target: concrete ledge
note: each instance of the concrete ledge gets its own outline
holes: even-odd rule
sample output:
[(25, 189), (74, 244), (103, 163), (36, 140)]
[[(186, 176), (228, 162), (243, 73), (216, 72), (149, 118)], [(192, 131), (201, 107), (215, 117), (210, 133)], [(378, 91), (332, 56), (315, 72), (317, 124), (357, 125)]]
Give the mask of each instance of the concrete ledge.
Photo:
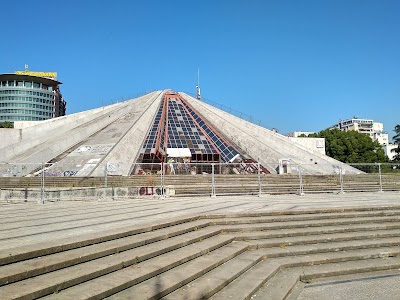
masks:
[[(43, 192), (43, 197), (44, 201), (87, 201), (100, 200), (104, 201), (111, 200), (115, 200), (119, 198), (129, 199), (138, 198), (146, 198), (153, 199), (163, 197), (175, 196), (175, 187), (167, 186), (163, 188), (155, 186), (148, 187), (146, 186), (143, 187), (127, 187), (89, 188), (50, 189), (45, 189)], [(42, 190), (37, 188), (15, 189), (0, 189), (0, 201), (11, 202), (37, 202), (42, 200)]]

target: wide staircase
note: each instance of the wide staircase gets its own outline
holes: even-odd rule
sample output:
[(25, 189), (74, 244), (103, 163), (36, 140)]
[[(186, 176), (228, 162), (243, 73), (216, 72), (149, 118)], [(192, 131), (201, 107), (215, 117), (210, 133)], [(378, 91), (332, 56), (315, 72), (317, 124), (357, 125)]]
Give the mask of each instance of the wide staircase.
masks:
[(307, 210), (233, 214), (203, 215), (181, 218), (152, 225), (119, 229), (105, 235), (99, 232), (90, 236), (83, 236), (0, 251), (0, 299), (166, 299), (293, 299), (293, 291), (301, 284), (307, 284), (317, 279), (350, 274), (356, 276), (377, 272), (387, 272), (400, 269), (400, 206)]

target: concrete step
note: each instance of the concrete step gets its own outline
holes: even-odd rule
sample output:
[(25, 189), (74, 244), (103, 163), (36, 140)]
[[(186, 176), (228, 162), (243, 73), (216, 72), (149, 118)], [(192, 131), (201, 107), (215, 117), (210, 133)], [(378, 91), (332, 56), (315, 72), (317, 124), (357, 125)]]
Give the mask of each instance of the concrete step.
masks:
[[(101, 298), (109, 296), (109, 299), (158, 299), (191, 281), (200, 277), (211, 270), (231, 260), (240, 261), (245, 261), (246, 263), (253, 263), (254, 257), (245, 251), (247, 245), (242, 243), (233, 243), (221, 248), (217, 249), (194, 259), (158, 274), (144, 281), (136, 280), (141, 273), (149, 272), (153, 269), (163, 269), (164, 265), (168, 264), (167, 257), (160, 257), (156, 262), (147, 261), (137, 265), (133, 268), (128, 268), (82, 284), (60, 292), (57, 296), (57, 299), (76, 299)], [(122, 291), (113, 295), (109, 291)]]
[(235, 234), (236, 240), (248, 240), (267, 239), (289, 237), (296, 237), (317, 235), (324, 234), (335, 234), (357, 232), (361, 231), (366, 234), (373, 234), (372, 232), (379, 234), (383, 232), (400, 229), (400, 224), (394, 223), (390, 223), (372, 224), (366, 224), (346, 226), (333, 226), (335, 225), (320, 227), (316, 227), (293, 229), (294, 228), (284, 229), (277, 229), (265, 231), (256, 231), (236, 232)]
[[(117, 293), (123, 299), (135, 295), (135, 299), (157, 299), (161, 297), (168, 299), (189, 299), (199, 297), (217, 297), (220, 290), (227, 294), (230, 281), (239, 286), (248, 284), (247, 294), (252, 295), (271, 280), (279, 282), (273, 275), (281, 268), (291, 269), (313, 265), (340, 265), (345, 262), (377, 259), (383, 255), (394, 256), (400, 253), (400, 207), (370, 207), (364, 208), (270, 212), (261, 214), (251, 213), (192, 216), (165, 221), (154, 225), (129, 227), (111, 231), (18, 248), (0, 252), (0, 299), (34, 299), (40, 297), (51, 299), (98, 299), (106, 297), (118, 298)], [(309, 269), (309, 276), (331, 276), (327, 269)], [(255, 281), (265, 261), (268, 271), (265, 276)], [(368, 272), (367, 268), (363, 269), (354, 264), (353, 272)], [(397, 264), (388, 264), (379, 268), (390, 268)], [(347, 273), (352, 270), (349, 263)]]
[(274, 247), (270, 248), (271, 244), (270, 241), (263, 242), (262, 240), (257, 240), (257, 248), (266, 248), (264, 253), (266, 257), (270, 258), (274, 258), (287, 256), (306, 255), (315, 253), (319, 253), (341, 251), (346, 251), (358, 249), (376, 248), (385, 247), (400, 246), (400, 238), (396, 237), (390, 237), (388, 238), (382, 238), (367, 240), (355, 240), (336, 242), (328, 242), (320, 244), (290, 245), (283, 244), (278, 247)]
[[(223, 236), (214, 236), (203, 241), (180, 248), (175, 251), (167, 251), (168, 247), (164, 248), (160, 245), (151, 244), (149, 247), (142, 247), (87, 262), (62, 269), (20, 281), (0, 287), (0, 299), (10, 299), (19, 298), (24, 299), (42, 297), (59, 291), (67, 288), (121, 269), (127, 269), (141, 261), (148, 260), (154, 266), (151, 273), (149, 267), (145, 267), (141, 281), (149, 278), (189, 260), (200, 256), (230, 243), (233, 239)], [(242, 242), (245, 250), (248, 245)], [(180, 242), (185, 243), (185, 239), (183, 237)], [(163, 265), (162, 269), (159, 265)]]
[[(163, 252), (170, 251), (183, 246), (203, 240), (218, 234), (219, 232), (213, 228), (205, 228), (201, 231), (196, 229), (197, 227), (189, 227), (187, 223), (176, 227), (181, 231), (163, 233), (158, 231), (145, 233), (136, 236), (132, 236), (79, 248), (48, 255), (38, 257), (3, 266), (0, 275), (0, 286), (5, 284), (14, 282), (53, 271), (107, 256), (118, 254), (131, 249), (142, 247), (153, 247), (161, 244)], [(153, 254), (155, 256), (160, 254), (161, 250)], [(152, 251), (147, 254), (151, 255)], [(169, 229), (159, 230), (165, 231)]]
[(306, 283), (312, 280), (317, 278), (321, 278), (344, 275), (360, 273), (381, 271), (384, 270), (391, 270), (400, 268), (400, 253), (396, 252), (389, 252), (385, 253), (382, 253), (382, 256), (376, 258), (370, 259), (365, 259), (361, 261), (350, 261), (337, 263), (333, 264), (329, 264), (318, 266), (308, 266), (297, 270), (301, 272), (300, 280)]
[[(361, 209), (357, 208), (339, 209), (327, 209), (311, 210), (275, 211), (260, 213), (242, 213), (226, 215), (219, 215), (227, 219), (233, 219), (246, 217), (247, 218), (257, 218), (271, 216), (279, 216), (283, 218), (286, 217), (301, 215), (302, 217), (311, 216), (324, 216), (327, 218), (339, 218), (342, 216), (344, 217), (349, 214), (353, 216), (365, 216), (392, 215), (396, 215), (400, 211), (400, 207), (377, 207), (374, 209)], [(214, 219), (218, 215), (214, 216), (213, 214)]]
[[(318, 227), (333, 226), (349, 226), (365, 224), (375, 224), (383, 222), (386, 223), (398, 224), (400, 221), (400, 217), (380, 217), (358, 218), (346, 218), (338, 220), (314, 220), (281, 222), (253, 224), (233, 224), (235, 225), (226, 224), (222, 226), (224, 231), (229, 233), (240, 232), (261, 231), (265, 231), (279, 229), (289, 229)], [(223, 223), (227, 223), (225, 220)]]
[[(131, 226), (119, 229), (89, 234), (65, 239), (54, 242), (51, 241), (34, 245), (30, 245), (17, 248), (4, 250), (0, 251), (0, 266), (20, 261), (69, 250), (96, 244), (130, 236), (135, 236), (149, 232), (156, 231), (165, 228), (173, 227), (179, 225), (176, 229), (178, 229), (176, 233), (169, 229), (159, 232), (159, 240), (176, 235), (185, 231), (196, 230), (201, 227), (208, 226), (209, 221), (198, 221), (199, 217), (193, 217), (174, 219), (166, 222), (162, 222), (145, 226)], [(143, 235), (144, 239), (149, 238), (148, 235)], [(195, 222), (191, 224), (190, 222)]]
[(257, 291), (251, 295), (252, 299), (265, 299), (284, 300), (290, 293), (295, 287), (297, 283), (300, 279), (299, 274), (295, 272), (291, 272), (291, 270), (280, 270), (275, 276), (266, 282), (264, 286), (263, 286)]
[[(62, 231), (71, 230), (87, 226), (89, 227), (98, 224), (103, 224), (104, 222), (101, 217), (95, 219), (91, 218), (84, 219), (79, 223), (70, 223), (66, 226), (53, 221), (53, 227), (50, 229), (48, 224), (43, 225), (39, 224), (23, 231), (18, 228), (11, 229), (7, 231), (7, 239), (11, 240), (13, 238), (15, 239), (28, 236), (32, 234), (38, 235), (39, 234), (45, 234), (50, 231), (53, 231), (57, 228)], [(303, 227), (302, 228), (322, 225), (326, 226), (332, 224), (337, 224), (337, 221), (333, 220), (328, 221), (326, 220), (321, 220), (317, 222), (310, 220), (309, 221), (287, 222), (273, 222), (261, 223), (257, 226), (257, 230), (269, 230), (279, 228), (286, 225), (286, 228)], [(370, 222), (381, 222), (386, 220), (382, 218), (387, 218), (386, 221), (396, 222), (400, 221), (400, 216), (386, 216), (388, 217), (374, 218), (345, 218), (341, 219), (342, 224), (354, 224), (358, 223), (360, 224)], [(235, 226), (227, 225), (223, 227), (232, 232), (237, 231), (248, 231), (250, 227), (254, 232), (254, 228), (248, 221), (244, 221), (245, 225), (233, 225)], [(128, 215), (120, 216), (116, 215), (106, 221), (111, 222), (117, 222), (128, 221), (132, 218)], [(220, 224), (228, 224), (230, 220), (221, 220)], [(217, 225), (218, 220), (216, 220)], [(1, 265), (1, 258), (0, 263)]]
[(363, 273), (397, 269), (400, 267), (400, 257), (381, 258), (367, 259), (356, 261), (350, 261), (338, 263), (286, 269), (282, 269), (280, 273), (265, 284), (260, 290), (253, 294), (253, 299), (273, 299), (282, 300), (287, 298), (295, 287), (297, 282), (300, 280), (305, 284), (309, 283), (311, 279), (322, 278), (352, 274), (358, 274)]
[[(169, 228), (154, 232), (145, 233), (141, 235), (111, 241), (96, 245), (89, 246), (25, 261), (3, 267), (0, 280), (0, 284), (11, 283), (33, 276), (35, 276), (62, 268), (65, 268), (80, 263), (101, 257), (118, 253), (130, 249), (163, 240), (170, 236), (181, 234), (194, 229), (188, 224), (182, 224), (175, 227), (176, 232), (161, 234), (163, 230), (171, 229)], [(282, 238), (274, 239), (268, 243), (264, 243), (257, 247), (285, 247), (288, 245), (301, 245), (308, 244), (361, 239), (398, 236), (400, 232), (393, 230), (385, 233), (379, 232), (371, 232), (368, 236), (363, 233), (349, 234), (337, 234), (333, 236), (327, 234), (323, 235), (315, 235), (308, 237), (301, 236), (294, 239)], [(195, 242), (220, 233), (212, 228), (204, 228), (193, 233), (184, 235), (184, 238), (187, 243)], [(174, 243), (174, 239), (169, 242), (164, 242), (163, 246), (166, 247), (171, 243), (175, 247), (179, 247), (183, 245)], [(203, 224), (195, 221), (194, 228), (198, 228), (198, 226)], [(261, 241), (255, 241), (257, 244)]]
[[(89, 236), (85, 239), (67, 242), (63, 244), (59, 242), (46, 245), (41, 244), (36, 252), (33, 246), (26, 248), (3, 251), (0, 251), (0, 265), (18, 261), (18, 259), (26, 259), (50, 254), (58, 251), (62, 251), (122, 237), (139, 234), (144, 232), (158, 230), (164, 227), (174, 226), (180, 223), (191, 222), (195, 222), (188, 226), (196, 229), (214, 224), (244, 223), (250, 225), (238, 226), (223, 226), (227, 231), (232, 232), (241, 231), (245, 232), (269, 230), (275, 230), (284, 233), (286, 229), (301, 228), (298, 230), (306, 232), (310, 230), (315, 230), (311, 228), (319, 223), (324, 224), (329, 231), (330, 226), (337, 226), (337, 222), (334, 222), (333, 216), (338, 219), (343, 217), (350, 221), (351, 225), (356, 222), (365, 221), (365, 219), (358, 218), (355, 222), (351, 216), (360, 217), (364, 215), (371, 217), (371, 213), (379, 216), (384, 214), (393, 215), (397, 214), (397, 210), (390, 212), (384, 207), (370, 213), (370, 209), (365, 212), (352, 209), (346, 210), (346, 214), (333, 213), (337, 211), (332, 210), (332, 217), (328, 210), (289, 212), (285, 215), (281, 212), (276, 212), (269, 216), (262, 214), (258, 218), (256, 214), (242, 214), (243, 218), (239, 219), (237, 214), (235, 217), (226, 217), (225, 215), (207, 216), (201, 216), (203, 220), (195, 221), (200, 217), (193, 217), (184, 219), (180, 219), (175, 222), (162, 223), (152, 226), (134, 229), (130, 228), (125, 231), (116, 233), (112, 231), (107, 238), (107, 233), (93, 234)], [(257, 227), (252, 226), (252, 223), (265, 222), (265, 221), (279, 224), (265, 227), (257, 225)], [(291, 220), (307, 220), (306, 224), (297, 222), (284, 224), (284, 221), (290, 221)], [(330, 220), (330, 224), (320, 222), (316, 223), (311, 220), (323, 219)], [(386, 222), (387, 228), (396, 228), (394, 223)], [(374, 227), (376, 225), (370, 225), (366, 224), (362, 226)], [(352, 228), (344, 228), (344, 231), (350, 231)], [(172, 234), (179, 234), (179, 228), (175, 227), (177, 233)], [(170, 229), (166, 229), (169, 235)], [(185, 231), (186, 225), (183, 225)], [(381, 218), (378, 222), (382, 222)], [(349, 225), (349, 221), (345, 224)]]
[(359, 298), (370, 299), (378, 299), (395, 300), (399, 299), (400, 289), (399, 281), (400, 275), (398, 268), (393, 270), (388, 270), (337, 276), (330, 277), (313, 280), (311, 283), (298, 282), (293, 290), (285, 300), (314, 300), (325, 299), (329, 297), (329, 295), (334, 295), (338, 299), (355, 299)]
[[(214, 270), (209, 272), (199, 279), (195, 280), (162, 299), (203, 299), (207, 299), (211, 295), (215, 295), (210, 299), (248, 299), (257, 294), (258, 289), (265, 283), (272, 286), (274, 291), (274, 297), (263, 297), (258, 299), (282, 299), (289, 294), (291, 290), (300, 278), (299, 274), (291, 278), (286, 273), (282, 276), (277, 273), (282, 266), (296, 265), (325, 264), (332, 263), (338, 266), (337, 262), (350, 261), (355, 260), (357, 261), (369, 258), (380, 258), (382, 253), (386, 248), (373, 251), (368, 249), (366, 252), (355, 251), (347, 253), (330, 253), (331, 258), (327, 259), (325, 255), (306, 256), (302, 261), (297, 258), (265, 260), (261, 262), (257, 256), (263, 253), (261, 250), (253, 251), (256, 255), (258, 263), (238, 276), (238, 274), (229, 272), (228, 263)], [(396, 252), (390, 252), (394, 255), (400, 254), (400, 247), (396, 247)], [(397, 265), (386, 266), (384, 268), (395, 268)], [(282, 293), (282, 298), (278, 297)], [(236, 279), (232, 280), (233, 276)]]
[(252, 242), (263, 248), (272, 247), (284, 247), (297, 245), (318, 244), (362, 240), (364, 241), (369, 240), (373, 240), (385, 238), (397, 238), (399, 241), (400, 233), (400, 229), (390, 229), (392, 230), (378, 231), (370, 231), (372, 232), (364, 231), (360, 232), (332, 233), (319, 234), (315, 232), (315, 234), (307, 236), (306, 235), (285, 237), (269, 237), (268, 235), (262, 236), (258, 235), (256, 239), (252, 238), (253, 239), (248, 238), (249, 236), (245, 235), (241, 236), (240, 235), (235, 235), (235, 240), (240, 241), (247, 241)]
[(274, 211), (256, 212), (248, 212), (232, 214), (221, 214), (203, 215), (202, 218), (219, 218), (223, 217), (226, 218), (249, 217), (274, 216), (297, 215), (302, 215), (325, 214), (341, 213), (362, 212), (368, 212), (379, 213), (385, 211), (393, 211), (400, 210), (400, 206), (398, 205), (388, 206), (371, 206), (357, 207), (335, 208), (323, 208), (313, 209), (291, 210)]
[[(190, 274), (190, 270), (193, 269), (197, 272), (195, 276), (197, 276), (200, 274), (205, 273), (209, 270), (207, 269), (202, 270), (204, 271), (200, 271), (196, 268), (189, 264), (187, 265), (178, 267), (172, 271), (158, 276), (157, 279), (153, 279), (147, 282), (143, 282), (138, 290), (134, 287), (114, 296), (116, 297), (111, 299), (119, 299), (118, 297), (122, 296), (122, 299), (126, 299), (135, 294), (135, 298), (142, 299), (136, 295), (140, 295), (144, 290), (147, 291), (146, 294), (151, 299), (156, 299), (161, 295), (168, 293), (172, 289), (183, 285), (187, 283), (190, 276), (187, 278), (185, 276)], [(335, 257), (328, 260), (326, 259), (326, 255), (322, 256), (323, 258), (323, 262), (331, 262), (337, 260), (342, 261), (346, 259), (364, 259), (368, 257), (368, 255), (379, 255), (380, 252), (376, 251), (374, 254), (360, 253), (360, 251), (352, 251), (358, 254), (350, 258), (348, 252), (344, 253), (348, 256), (346, 257)], [(209, 290), (203, 286), (199, 287), (199, 283), (193, 283), (188, 285), (189, 287), (195, 285), (197, 290), (204, 295), (212, 294), (217, 290), (221, 288), (221, 284), (219, 282), (217, 287), (210, 288)], [(188, 287), (184, 287), (181, 289), (185, 289), (185, 292), (177, 292), (172, 294), (171, 299), (180, 298), (176, 293), (181, 293), (181, 297), (188, 298), (187, 291)], [(198, 295), (194, 299), (199, 296), (199, 292), (195, 292), (191, 291), (190, 294)], [(202, 282), (207, 282), (208, 286), (210, 283), (205, 279), (198, 279)], [(308, 259), (310, 260), (306, 263), (316, 263), (316, 261)], [(67, 294), (70, 296), (77, 296), (81, 293), (79, 292), (75, 295)], [(225, 283), (231, 280), (230, 277), (224, 281)], [(261, 251), (253, 253), (257, 253), (257, 257), (259, 257)], [(159, 292), (154, 295), (150, 293), (156, 291)], [(212, 272), (218, 272), (219, 275), (222, 270)], [(104, 279), (106, 283), (109, 279)], [(115, 277), (119, 276), (115, 273)], [(157, 289), (153, 288), (157, 285)], [(86, 287), (82, 289), (86, 291)], [(337, 256), (339, 254), (333, 253)], [(399, 251), (400, 247), (396, 250)], [(180, 278), (180, 282), (177, 278)]]
[(235, 279), (259, 262), (262, 257), (262, 253), (259, 251), (250, 251), (236, 258), (231, 260), (201, 277), (191, 282), (162, 298), (166, 300), (172, 299), (176, 300), (207, 299), (219, 291)]
[(215, 220), (213, 224), (218, 225), (248, 224), (267, 223), (285, 222), (294, 221), (322, 220), (331, 220), (355, 218), (359, 219), (363, 218), (390, 217), (395, 217), (400, 216), (400, 210), (394, 210), (392, 211), (364, 212), (358, 212), (336, 213), (329, 213), (294, 215), (267, 216), (258, 216), (254, 217), (250, 216), (242, 216), (234, 218), (226, 218), (225, 216), (223, 220)]
[[(291, 271), (286, 279), (282, 280), (281, 276), (277, 273), (273, 280), (269, 281), (275, 273), (270, 274), (267, 270), (274, 268), (278, 270), (290, 270), (307, 267), (311, 265), (320, 267), (325, 264), (335, 264), (348, 261), (361, 261), (368, 259), (381, 258), (388, 255), (400, 255), (400, 247), (391, 247), (390, 249), (385, 247), (369, 249), (344, 251), (327, 253), (321, 253), (292, 257), (294, 256), (271, 259), (264, 259), (228, 285), (217, 294), (211, 298), (212, 300), (223, 299), (281, 299), (290, 292), (294, 285), (300, 279), (300, 275), (294, 272), (296, 276), (291, 278)], [(283, 293), (282, 298), (273, 298), (272, 295), (264, 295), (266, 298), (261, 298), (258, 291), (262, 286), (266, 287), (271, 285), (274, 286), (270, 291), (275, 293), (274, 297), (278, 297), (277, 292), (280, 291)]]
[(277, 272), (280, 272), (280, 264), (276, 262), (272, 261), (265, 261), (263, 260), (248, 270), (239, 277), (230, 283), (211, 297), (210, 300), (226, 299), (233, 300), (237, 299), (238, 300), (248, 299), (252, 296), (269, 280), (276, 275)]

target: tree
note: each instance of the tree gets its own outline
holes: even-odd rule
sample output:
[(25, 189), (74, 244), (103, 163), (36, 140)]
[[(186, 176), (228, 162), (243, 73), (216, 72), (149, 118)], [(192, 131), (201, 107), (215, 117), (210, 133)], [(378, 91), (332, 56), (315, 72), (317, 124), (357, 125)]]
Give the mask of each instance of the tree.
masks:
[(14, 127), (12, 122), (7, 122), (7, 121), (5, 122), (0, 122), (0, 128), (12, 128)]
[(329, 128), (318, 133), (318, 137), (325, 138), (326, 154), (331, 157), (345, 163), (381, 163), (388, 162), (388, 158), (385, 154), (383, 149), (377, 141), (373, 141), (368, 135), (353, 131), (341, 131), (337, 129), (330, 130)]
[(393, 138), (393, 142), (398, 145), (398, 147), (394, 149), (391, 150), (396, 153), (393, 159), (395, 161), (400, 161), (400, 124), (399, 124), (395, 126), (394, 130), (396, 134), (395, 135)]
[(305, 135), (304, 133), (298, 136), (299, 137), (305, 137), (314, 138), (318, 137), (318, 134), (316, 133), (311, 133), (307, 135)]

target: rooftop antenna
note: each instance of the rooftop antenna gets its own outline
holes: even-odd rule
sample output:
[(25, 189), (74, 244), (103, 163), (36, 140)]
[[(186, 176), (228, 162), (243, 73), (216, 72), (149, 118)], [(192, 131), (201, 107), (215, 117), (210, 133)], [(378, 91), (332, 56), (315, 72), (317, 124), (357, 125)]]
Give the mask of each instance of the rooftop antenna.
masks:
[(199, 101), (201, 98), (200, 85), (199, 81), (200, 83), (200, 77), (199, 66), (198, 69), (198, 82), (196, 86), (196, 97)]

